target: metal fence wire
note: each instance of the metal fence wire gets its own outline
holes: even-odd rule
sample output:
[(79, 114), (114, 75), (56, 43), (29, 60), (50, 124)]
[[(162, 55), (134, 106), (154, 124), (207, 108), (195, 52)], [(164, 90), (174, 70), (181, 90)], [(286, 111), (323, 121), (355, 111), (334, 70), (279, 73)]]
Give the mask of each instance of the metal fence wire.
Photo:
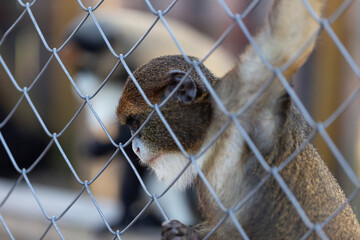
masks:
[[(171, 185), (161, 194), (153, 194), (148, 188), (123, 148), (131, 144), (131, 139), (127, 142), (118, 143), (112, 138), (92, 104), (92, 100), (107, 82), (109, 78), (116, 68), (114, 67), (94, 95), (87, 95), (82, 92), (65, 66), (59, 54), (88, 18), (93, 21), (112, 55), (117, 62), (116, 66), (122, 65), (132, 79), (136, 81), (127, 63), (127, 58), (138, 47), (151, 31), (154, 25), (161, 24), (165, 27), (184, 59), (193, 65), (193, 69), (198, 72), (206, 85), (207, 81), (201, 73), (199, 64), (221, 45), (223, 41), (234, 28), (239, 28), (245, 35), (247, 39), (253, 46), (267, 68), (275, 73), (276, 77), (281, 81), (294, 103), (306, 120), (311, 125), (313, 132), (312, 137), (301, 146), (305, 146), (315, 134), (319, 134), (326, 143), (340, 165), (355, 187), (354, 191), (347, 197), (350, 202), (357, 196), (360, 190), (360, 181), (356, 174), (327, 132), (327, 127), (337, 119), (360, 95), (360, 87), (356, 88), (332, 115), (322, 122), (316, 122), (309, 113), (283, 75), (281, 69), (276, 69), (272, 67), (259, 49), (244, 23), (244, 19), (258, 4), (260, 0), (253, 0), (244, 11), (240, 13), (233, 12), (224, 0), (218, 0), (219, 4), (225, 11), (233, 23), (225, 30), (223, 35), (218, 39), (208, 54), (199, 61), (191, 61), (186, 54), (167, 22), (166, 15), (178, 1), (174, 1), (164, 10), (157, 10), (149, 0), (145, 0), (148, 10), (157, 17), (149, 29), (127, 53), (119, 53), (115, 51), (94, 14), (94, 13), (104, 1), (100, 1), (94, 6), (87, 7), (81, 0), (76, 1), (86, 14), (63, 43), (60, 47), (51, 46), (44, 35), (33, 12), (33, 5), (41, 1), (35, 0), (28, 2), (17, 0), (18, 4), (23, 8), (22, 12), (0, 39), (0, 49), (9, 35), (25, 16), (29, 16), (43, 45), (51, 55), (47, 62), (31, 84), (22, 88), (8, 67), (4, 59), (0, 54), (0, 63), (13, 85), (21, 95), (17, 102), (5, 119), (0, 119), (0, 140), (18, 174), (18, 178), (6, 196), (0, 200), (0, 221), (11, 239), (15, 239), (12, 231), (21, 231), (21, 229), (10, 229), (5, 218), (1, 215), (1, 211), (11, 195), (21, 182), (25, 182), (32, 193), (44, 216), (48, 221), (48, 226), (42, 234), (41, 239), (45, 237), (53, 226), (61, 239), (65, 239), (61, 229), (58, 225), (58, 221), (64, 217), (77, 201), (81, 195), (88, 194), (102, 219), (108, 231), (113, 235), (113, 239), (122, 239), (123, 235), (142, 215), (151, 205), (155, 205), (163, 217), (164, 222), (170, 220), (159, 201), (167, 192)], [(90, 187), (104, 171), (108, 165), (107, 163), (92, 180), (80, 179), (78, 174), (59, 141), (63, 134), (79, 115), (87, 104), (116, 150), (109, 162), (120, 152), (126, 156), (127, 161), (131, 166), (148, 198), (148, 203), (132, 222), (123, 229), (114, 229), (107, 219), (92, 192)], [(308, 228), (308, 232), (303, 236), (304, 240), (314, 230), (321, 239), (330, 239), (323, 231), (323, 227), (340, 212), (342, 208), (335, 212), (325, 221), (321, 223), (315, 223), (311, 221), (279, 173), (281, 167), (270, 167), (250, 138), (237, 118), (244, 111), (240, 109), (239, 113), (229, 113), (213, 92), (215, 102), (229, 119), (228, 123), (234, 122), (246, 142), (268, 174), (256, 189), (255, 189), (233, 209), (226, 208), (218, 197), (196, 162), (197, 156), (189, 155), (183, 148), (169, 125), (161, 113), (161, 105), (148, 103), (153, 110), (152, 114), (158, 114), (181, 151), (190, 161), (182, 173), (193, 163), (201, 179), (208, 188), (215, 201), (224, 213), (224, 216), (206, 238), (209, 238), (226, 219), (231, 219), (243, 238), (249, 239), (241, 225), (237, 220), (234, 214), (242, 205), (251, 198), (251, 194), (257, 191), (263, 182), (273, 176), (295, 208), (300, 217)], [(61, 67), (71, 85), (83, 102), (81, 106), (73, 117), (60, 132), (52, 133), (41, 117), (29, 94), (40, 77), (47, 68), (51, 61), (56, 61)], [(28, 177), (29, 173), (33, 171), (39, 164), (48, 150), (53, 144), (57, 147), (71, 172), (74, 178), (82, 187), (78, 194), (64, 210), (58, 216), (51, 216), (47, 211)], [(48, 145), (30, 167), (21, 169), (8, 146), (7, 141), (2, 132), (3, 128), (13, 116), (22, 102), (28, 103), (49, 139)], [(360, 71), (359, 67), (333, 30), (331, 24), (340, 17), (343, 13), (354, 1), (348, 0), (343, 1), (336, 11), (329, 18), (319, 18), (312, 10), (307, 0), (302, 0), (315, 20), (319, 23), (319, 31), (308, 42), (316, 38), (321, 31), (327, 33), (341, 53), (358, 80), (360, 79)], [(288, 163), (301, 151), (300, 147), (283, 164)], [(265, 86), (258, 91), (257, 96), (261, 95), (265, 88)], [(141, 88), (139, 90), (143, 97), (147, 99)], [(215, 142), (221, 133), (221, 131), (211, 143)], [(299, 49), (297, 56), (301, 54), (303, 49)], [(250, 105), (253, 101), (247, 104), (244, 108)], [(343, 207), (348, 203), (344, 203)]]

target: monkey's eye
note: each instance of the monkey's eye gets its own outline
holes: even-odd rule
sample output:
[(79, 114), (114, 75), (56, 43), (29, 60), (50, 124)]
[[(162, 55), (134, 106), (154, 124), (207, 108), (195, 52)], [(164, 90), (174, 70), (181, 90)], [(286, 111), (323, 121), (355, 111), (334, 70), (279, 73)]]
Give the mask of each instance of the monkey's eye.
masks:
[(140, 124), (139, 120), (138, 120), (132, 116), (129, 116), (127, 119), (126, 123), (130, 128), (131, 130), (136, 131), (139, 129), (140, 125)]

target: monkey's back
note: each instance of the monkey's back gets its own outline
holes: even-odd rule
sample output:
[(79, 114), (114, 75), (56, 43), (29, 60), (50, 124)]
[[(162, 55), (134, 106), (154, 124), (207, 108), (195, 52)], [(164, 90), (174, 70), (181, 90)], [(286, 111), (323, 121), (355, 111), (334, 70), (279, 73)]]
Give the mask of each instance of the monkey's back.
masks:
[[(330, 239), (360, 239), (360, 227), (358, 222), (343, 192), (335, 179), (311, 143), (308, 143), (299, 154), (286, 165), (279, 173), (286, 184), (297, 201), (310, 221), (314, 224), (321, 224), (327, 220), (329, 221), (322, 230)], [(297, 209), (272, 175), (249, 203), (247, 212), (248, 216), (242, 214), (240, 221), (244, 226), (245, 230), (249, 235), (250, 239), (299, 239), (305, 234), (309, 234), (308, 239), (320, 239), (315, 230), (310, 231), (301, 218), (299, 214), (302, 210)], [(278, 166), (282, 163), (297, 149), (306, 141), (309, 133), (309, 128), (300, 113), (290, 104), (283, 123), (280, 128), (279, 134), (272, 150), (263, 156), (271, 166)], [(250, 161), (255, 161), (254, 167), (249, 168), (244, 178), (248, 177), (252, 181), (252, 185), (259, 181), (266, 173), (258, 163), (254, 156)], [(328, 218), (338, 211), (342, 206), (346, 206), (334, 217)], [(297, 226), (296, 231), (291, 226)]]

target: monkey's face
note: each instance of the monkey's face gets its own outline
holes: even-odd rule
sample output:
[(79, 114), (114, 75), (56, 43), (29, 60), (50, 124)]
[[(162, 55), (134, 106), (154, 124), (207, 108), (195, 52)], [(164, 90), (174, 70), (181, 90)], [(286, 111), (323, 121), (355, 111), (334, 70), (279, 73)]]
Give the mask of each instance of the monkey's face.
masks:
[[(180, 56), (169, 56), (152, 60), (151, 62), (138, 68), (133, 74), (147, 97), (152, 104), (159, 104), (168, 97), (181, 81), (183, 82), (166, 103), (160, 109), (161, 113), (176, 137), (176, 139), (170, 134), (169, 130), (156, 112), (154, 112), (150, 119), (144, 124), (145, 121), (153, 110), (146, 102), (131, 79), (127, 81), (117, 109), (117, 115), (120, 123), (128, 125), (131, 129), (133, 134), (141, 127), (141, 131), (136, 134), (132, 143), (133, 149), (140, 159), (142, 163), (152, 168), (160, 179), (168, 183), (172, 181), (185, 166), (189, 160), (181, 152), (176, 140), (188, 154), (196, 154), (201, 149), (206, 134), (206, 130), (210, 124), (212, 113), (211, 102), (208, 92), (204, 91), (204, 87), (199, 85), (200, 80), (193, 78), (198, 78), (195, 72), (186, 76), (185, 72), (191, 67)], [(179, 186), (189, 184), (195, 175), (196, 171), (191, 169), (185, 172), (185, 176), (180, 178)], [(214, 78), (212, 75), (208, 77)]]

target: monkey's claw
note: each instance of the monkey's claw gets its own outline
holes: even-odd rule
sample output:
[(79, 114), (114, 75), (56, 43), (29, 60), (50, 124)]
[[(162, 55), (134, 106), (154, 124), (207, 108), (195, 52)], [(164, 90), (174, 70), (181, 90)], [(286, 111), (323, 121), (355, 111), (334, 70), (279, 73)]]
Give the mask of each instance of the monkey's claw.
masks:
[(188, 226), (176, 220), (172, 220), (169, 222), (164, 222), (162, 226), (161, 236), (161, 240), (200, 240), (200, 238), (198, 234)]

